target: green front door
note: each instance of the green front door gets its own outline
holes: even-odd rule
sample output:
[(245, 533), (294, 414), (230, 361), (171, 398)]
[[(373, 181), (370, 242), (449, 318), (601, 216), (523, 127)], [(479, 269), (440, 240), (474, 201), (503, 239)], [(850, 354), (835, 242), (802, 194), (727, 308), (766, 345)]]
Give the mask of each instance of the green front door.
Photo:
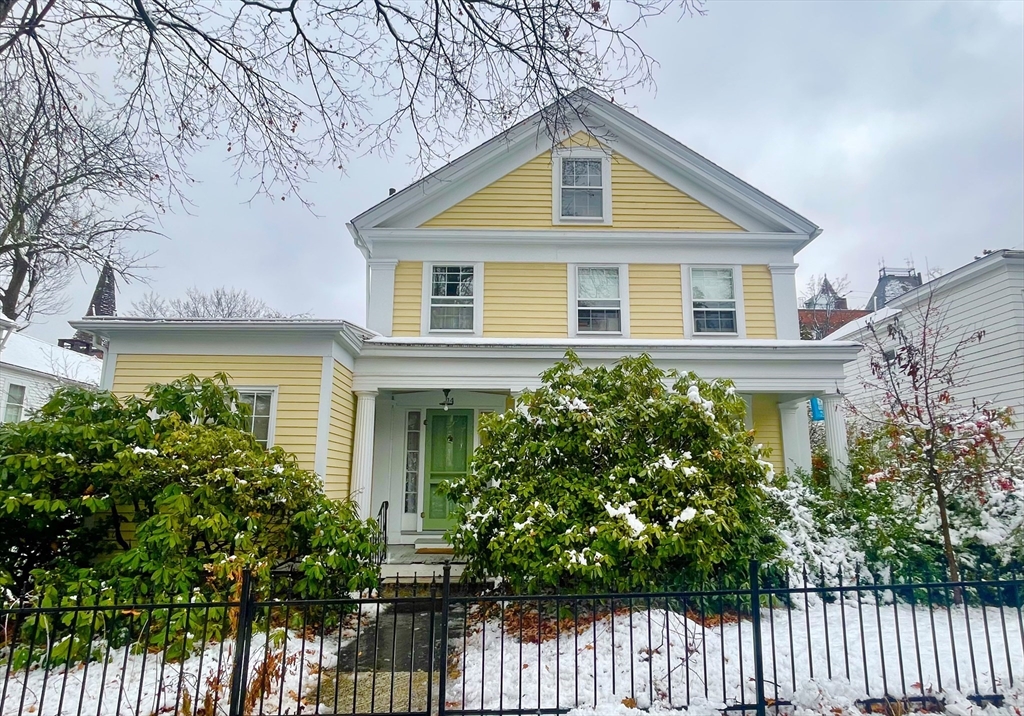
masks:
[(447, 530), (451, 525), (451, 502), (437, 491), (442, 482), (458, 479), (467, 475), (472, 449), (472, 432), (473, 410), (427, 410), (426, 456), (424, 473), (425, 489), (425, 506), (422, 526), (424, 530)]

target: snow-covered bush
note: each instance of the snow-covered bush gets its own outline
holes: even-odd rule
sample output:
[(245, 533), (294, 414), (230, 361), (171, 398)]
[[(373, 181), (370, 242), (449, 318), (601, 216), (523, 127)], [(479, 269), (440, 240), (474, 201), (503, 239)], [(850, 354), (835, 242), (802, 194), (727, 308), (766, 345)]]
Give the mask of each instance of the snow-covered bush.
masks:
[(60, 594), (80, 594), (90, 602), (216, 600), (234, 597), (241, 569), (253, 568), (259, 589), (265, 589), (270, 568), (290, 560), (299, 574), (294, 586), (299, 597), (326, 597), (376, 584), (373, 540), (375, 525), (359, 520), (352, 504), (328, 500), (316, 475), (299, 467), (294, 458), (278, 448), (264, 449), (243, 427), (246, 409), (223, 375), (214, 380), (189, 378), (150, 388), (146, 397), (120, 399), (112, 394), (69, 387), (59, 389), (33, 420), (0, 426), (0, 551), (4, 556), (0, 571), (11, 592), (53, 601)]
[[(910, 489), (905, 481), (892, 478), (890, 466), (907, 457), (890, 453), (889, 431), (858, 423), (851, 431), (850, 470), (839, 489), (802, 474), (788, 475), (767, 489), (778, 507), (780, 537), (786, 545), (780, 558), (801, 569), (805, 566), (812, 575), (823, 567), (829, 575), (841, 567), (846, 575), (859, 565), (873, 573), (913, 581), (940, 580), (947, 576), (939, 510), (927, 495)], [(989, 577), (1003, 570), (1024, 568), (1024, 460), (1019, 453), (1011, 453), (1004, 459), (993, 459), (972, 484), (949, 495), (948, 507), (951, 539), (960, 565), (969, 569), (972, 576)]]
[(573, 353), (543, 374), (543, 387), (519, 396), (514, 410), (481, 419), (482, 445), (474, 455), (472, 475), (448, 487), (456, 506), (457, 525), (449, 535), (457, 555), (466, 559), (470, 576), (502, 578), (515, 591), (537, 592), (549, 589), (633, 589), (664, 585), (697, 588), (745, 583), (750, 559), (771, 560), (781, 547), (771, 528), (763, 486), (773, 476), (770, 463), (744, 426), (745, 405), (727, 381), (705, 382), (692, 373), (680, 377), (658, 369), (648, 356), (626, 357), (612, 367), (584, 367)]

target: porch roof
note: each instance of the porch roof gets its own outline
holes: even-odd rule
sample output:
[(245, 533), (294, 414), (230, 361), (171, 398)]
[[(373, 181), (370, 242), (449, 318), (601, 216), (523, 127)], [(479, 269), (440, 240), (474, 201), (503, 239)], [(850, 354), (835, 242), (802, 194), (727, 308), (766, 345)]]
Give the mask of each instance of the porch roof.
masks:
[(398, 389), (405, 390), (447, 388), (521, 390), (540, 386), (539, 374), (563, 357), (567, 350), (573, 350), (584, 364), (609, 364), (626, 355), (648, 354), (663, 368), (684, 372), (692, 370), (705, 378), (729, 378), (743, 391), (806, 394), (837, 392), (844, 379), (844, 364), (856, 358), (861, 346), (858, 342), (838, 341), (690, 339), (543, 339), (539, 338), (503, 339), (468, 337), (374, 337), (365, 341), (356, 363), (354, 386), (356, 390)]

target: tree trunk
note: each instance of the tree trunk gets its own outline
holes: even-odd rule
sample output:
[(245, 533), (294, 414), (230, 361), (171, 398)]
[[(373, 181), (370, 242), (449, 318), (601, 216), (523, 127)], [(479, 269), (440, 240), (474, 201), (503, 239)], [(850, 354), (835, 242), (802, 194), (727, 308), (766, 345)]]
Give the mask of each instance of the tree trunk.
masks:
[(0, 313), (12, 320), (18, 320), (18, 304), (22, 288), (30, 267), (29, 263), (21, 256), (20, 252), (16, 251), (13, 254), (11, 273), (8, 284), (3, 290), (3, 295), (0, 301)]
[[(940, 523), (948, 572), (948, 579), (952, 582), (958, 582), (960, 578), (955, 554), (952, 543), (947, 509), (946, 496), (938, 475), (933, 474), (932, 478), (935, 491), (937, 504), (940, 516)], [(953, 598), (955, 605), (963, 604), (962, 588), (958, 586), (953, 588)]]

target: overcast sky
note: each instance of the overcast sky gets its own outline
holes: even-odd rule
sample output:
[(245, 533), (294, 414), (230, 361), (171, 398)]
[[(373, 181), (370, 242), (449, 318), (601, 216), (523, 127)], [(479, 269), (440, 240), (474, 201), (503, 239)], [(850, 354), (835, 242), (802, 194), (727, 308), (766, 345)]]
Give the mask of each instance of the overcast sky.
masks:
[[(810, 274), (850, 275), (852, 305), (864, 303), (874, 285), (879, 265), (953, 270), (987, 248), (1022, 247), (1024, 232), (1024, 3), (926, 2), (745, 2), (709, 0), (705, 17), (668, 18), (640, 34), (646, 50), (659, 62), (656, 91), (628, 94), (626, 101), (639, 116), (823, 227), (823, 234), (798, 256), (802, 284)], [(344, 226), (346, 221), (414, 179), (416, 170), (403, 157), (354, 157), (343, 174), (323, 174), (303, 192), (314, 204), (315, 215), (294, 201), (249, 200), (254, 188), (234, 181), (221, 146), (196, 157), (189, 168), (200, 182), (191, 195), (194, 207), (162, 217), (160, 228), (167, 239), (137, 239), (137, 250), (152, 253), (149, 283), (121, 286), (117, 301), (122, 315), (147, 289), (173, 297), (193, 285), (206, 289), (223, 285), (246, 289), (282, 311), (364, 322), (364, 262)], [(90, 272), (75, 283), (67, 315), (42, 319), (27, 332), (50, 341), (70, 333), (65, 321), (84, 313), (96, 278)], [(467, 150), (488, 137), (466, 137)]]

